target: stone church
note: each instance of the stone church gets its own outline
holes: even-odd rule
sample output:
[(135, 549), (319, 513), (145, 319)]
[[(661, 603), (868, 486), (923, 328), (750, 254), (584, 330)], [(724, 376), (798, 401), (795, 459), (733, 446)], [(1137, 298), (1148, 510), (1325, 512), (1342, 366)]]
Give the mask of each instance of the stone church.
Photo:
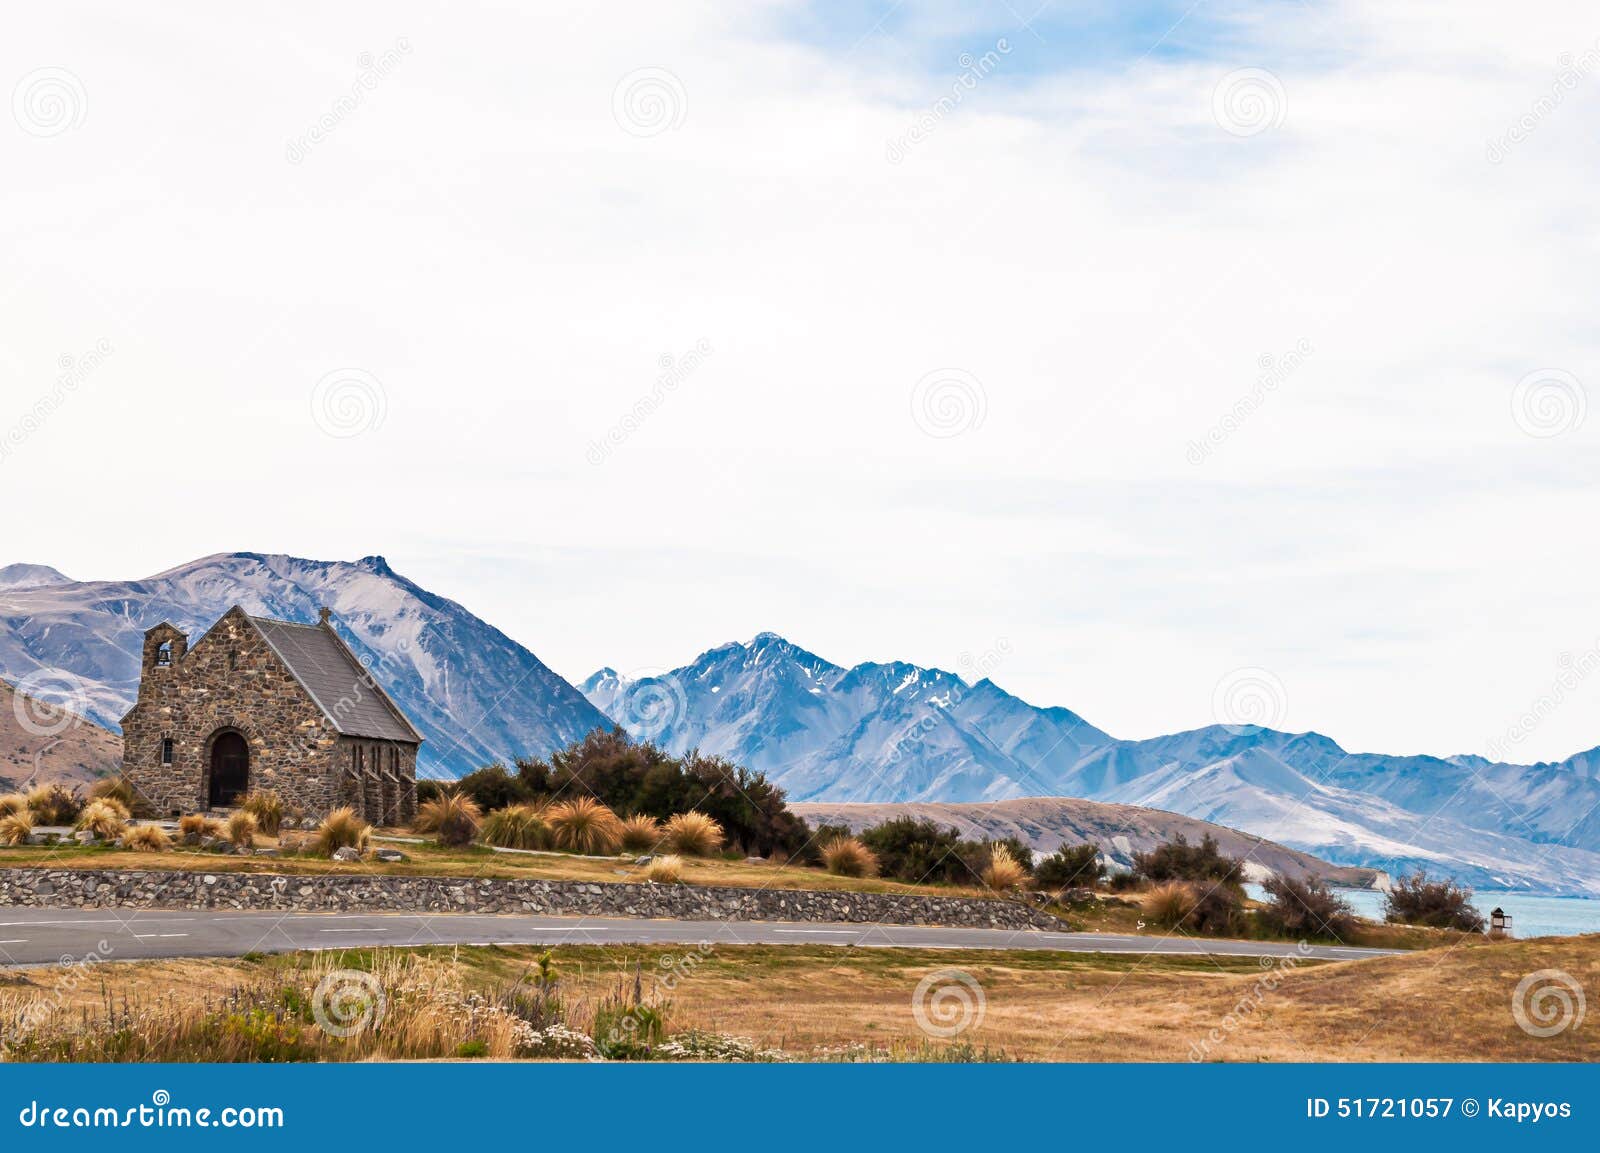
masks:
[(165, 816), (231, 807), (250, 791), (269, 789), (313, 818), (347, 805), (373, 825), (407, 824), (416, 812), (416, 754), (423, 738), (334, 629), (326, 608), (315, 625), (251, 616), (235, 605), (191, 647), (185, 634), (165, 621), (145, 633), (138, 700), (122, 721), (125, 776)]

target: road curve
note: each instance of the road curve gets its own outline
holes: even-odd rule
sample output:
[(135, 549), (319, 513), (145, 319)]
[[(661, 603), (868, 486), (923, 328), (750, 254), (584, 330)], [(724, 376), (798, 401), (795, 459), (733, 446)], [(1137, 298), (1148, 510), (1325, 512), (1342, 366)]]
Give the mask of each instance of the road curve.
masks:
[(372, 946), (617, 944), (830, 945), (887, 948), (960, 949), (1018, 949), (1083, 953), (1288, 957), (1337, 961), (1392, 954), (1393, 950), (1271, 942), (1103, 934), (914, 926), (471, 914), (321, 913), (240, 912), (203, 910), (45, 909), (0, 907), (0, 965), (31, 965), (69, 962), (92, 955), (100, 960), (241, 956), (247, 953)]

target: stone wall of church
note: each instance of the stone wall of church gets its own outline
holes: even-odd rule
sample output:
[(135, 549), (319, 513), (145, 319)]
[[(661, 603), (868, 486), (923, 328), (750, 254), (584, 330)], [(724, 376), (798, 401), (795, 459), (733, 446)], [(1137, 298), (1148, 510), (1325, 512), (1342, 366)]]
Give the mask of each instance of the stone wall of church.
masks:
[[(242, 612), (231, 610), (193, 647), (167, 664), (158, 664), (155, 645), (147, 645), (138, 702), (123, 721), (125, 776), (161, 815), (202, 811), (209, 807), (211, 745), (219, 733), (236, 729), (245, 739), (249, 752), (249, 788), (275, 790), (287, 804), (319, 817), (343, 802), (350, 791), (350, 738), (342, 737)], [(393, 802), (385, 813), (381, 784), (377, 804), (356, 806), (365, 819), (376, 822), (389, 815), (410, 817), (415, 805), (415, 748), (407, 748), (400, 762), (410, 789), (396, 783)], [(171, 764), (163, 764), (163, 740), (173, 740)]]

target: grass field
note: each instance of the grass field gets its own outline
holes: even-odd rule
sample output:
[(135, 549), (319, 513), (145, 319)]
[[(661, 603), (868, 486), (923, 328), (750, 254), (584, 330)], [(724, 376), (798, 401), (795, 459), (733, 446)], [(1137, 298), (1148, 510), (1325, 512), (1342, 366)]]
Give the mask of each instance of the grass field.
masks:
[[(561, 947), (552, 951), (568, 1022), (585, 1029), (605, 997), (638, 981), (648, 1000), (661, 1006), (671, 1033), (698, 1030), (743, 1036), (802, 1060), (867, 1058), (1152, 1061), (1600, 1061), (1600, 1031), (1588, 1023), (1542, 1039), (1519, 1029), (1510, 1006), (1519, 981), (1536, 970), (1559, 969), (1590, 990), (1600, 988), (1600, 936), (1515, 942), (1479, 942), (1412, 955), (1349, 962), (1262, 966), (1254, 959), (746, 946), (692, 950), (649, 947)], [(381, 950), (223, 961), (132, 962), (97, 966), (91, 971), (45, 968), (0, 975), (0, 999), (9, 1014), (31, 1004), (52, 1004), (64, 1030), (90, 1014), (133, 1004), (135, 1018), (193, 1015), (216, 1011), (241, 984), (296, 988), (300, 1000), (331, 966), (386, 970)], [(512, 947), (415, 950), (416, 964), (448, 975), (466, 989), (501, 990), (526, 977), (540, 951)], [(921, 985), (923, 1021), (933, 1020), (935, 1036), (922, 1029), (915, 1004)], [(349, 1059), (386, 1055), (380, 1045), (348, 1053)], [(319, 1059), (346, 1056), (336, 1045)]]

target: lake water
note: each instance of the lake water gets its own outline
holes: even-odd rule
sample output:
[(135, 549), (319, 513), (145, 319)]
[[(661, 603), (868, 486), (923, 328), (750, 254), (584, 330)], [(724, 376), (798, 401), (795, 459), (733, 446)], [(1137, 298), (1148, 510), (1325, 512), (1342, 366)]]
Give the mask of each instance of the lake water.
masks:
[[(1563, 936), (1600, 932), (1600, 898), (1546, 896), (1514, 891), (1475, 890), (1473, 903), (1487, 918), (1489, 911), (1498, 906), (1512, 918), (1512, 935), (1516, 937)], [(1339, 889), (1338, 893), (1347, 900), (1359, 916), (1380, 921), (1384, 918), (1385, 894), (1372, 890)], [(1246, 891), (1253, 899), (1262, 900), (1266, 897), (1259, 885), (1246, 885)]]

